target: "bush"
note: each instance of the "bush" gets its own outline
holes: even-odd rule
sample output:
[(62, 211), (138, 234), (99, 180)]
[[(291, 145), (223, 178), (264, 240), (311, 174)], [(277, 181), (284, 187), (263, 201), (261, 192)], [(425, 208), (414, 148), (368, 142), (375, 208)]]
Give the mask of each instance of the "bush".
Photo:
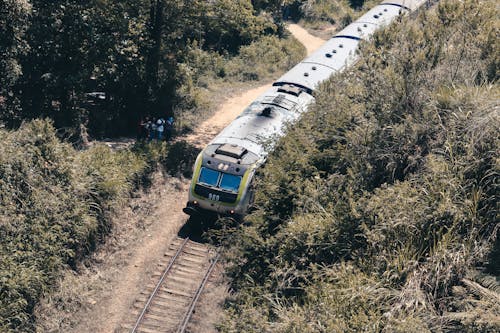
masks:
[(276, 74), (288, 70), (305, 57), (305, 51), (304, 47), (294, 39), (280, 39), (274, 36), (267, 36), (260, 39), (248, 46), (244, 46), (240, 48), (239, 55), (227, 64), (225, 72), (230, 79), (239, 81), (258, 80), (268, 80), (276, 77)]
[(303, 0), (301, 1), (295, 1), (299, 3), (300, 17), (303, 19), (306, 26), (313, 27), (324, 25), (325, 22), (336, 26), (336, 30), (340, 30), (342, 29), (369, 9), (380, 3), (376, 0), (339, 0), (335, 1), (317, 0)]
[(146, 162), (127, 150), (115, 152), (104, 146), (98, 146), (82, 152), (77, 152), (69, 145), (60, 141), (56, 136), (55, 131), (50, 121), (36, 120), (25, 124), (17, 131), (0, 130), (0, 232), (0, 331), (33, 331), (32, 311), (39, 298), (50, 290), (63, 268), (75, 266), (112, 228), (109, 217), (110, 212), (122, 202), (135, 187), (146, 168)]
[(180, 70), (183, 74), (182, 84), (177, 90), (179, 102), (176, 111), (177, 127), (181, 133), (189, 132), (202, 120), (207, 118), (216, 106), (213, 100), (214, 95), (221, 95), (226, 98), (228, 91), (240, 82), (253, 81), (267, 81), (277, 77), (281, 73), (292, 67), (305, 56), (305, 49), (299, 42), (292, 38), (281, 39), (274, 36), (263, 36), (249, 45), (242, 46), (237, 55), (222, 55), (216, 52), (202, 50), (196, 42), (191, 45), (184, 64), (180, 64)]
[(179, 141), (174, 143), (168, 148), (168, 152), (159, 160), (166, 172), (173, 176), (181, 174), (185, 177), (192, 177), (192, 167), (195, 163), (197, 157), (201, 150), (200, 148), (195, 147), (188, 143), (184, 141)]
[(316, 104), (278, 145), (259, 175), (255, 204), (258, 210), (227, 236), (226, 257), (231, 265), (229, 272), (234, 293), (228, 305), (229, 318), (222, 326), (222, 331), (345, 332), (498, 331), (500, 314), (498, 278), (490, 260), (498, 250), (497, 194), (499, 165), (497, 56), (490, 52), (499, 46), (491, 37), (496, 28), (492, 22), (498, 13), (494, 1), (471, 1), (460, 2), (443, 1), (431, 12), (423, 12), (413, 21), (409, 18), (376, 34), (370, 43), (364, 43), (359, 64), (324, 84), (316, 99)]

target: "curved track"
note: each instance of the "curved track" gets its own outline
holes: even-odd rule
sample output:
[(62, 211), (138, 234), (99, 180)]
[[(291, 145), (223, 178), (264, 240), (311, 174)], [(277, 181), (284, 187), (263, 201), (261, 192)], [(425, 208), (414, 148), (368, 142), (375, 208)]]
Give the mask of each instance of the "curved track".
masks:
[(210, 275), (218, 259), (218, 254), (208, 246), (185, 239), (177, 238), (170, 245), (168, 254), (170, 259), (161, 272), (156, 274), (157, 283), (150, 283), (134, 305), (136, 312), (132, 318), (136, 318), (134, 323), (123, 326), (123, 332), (142, 333), (172, 332), (183, 333), (188, 329), (190, 319), (197, 302)]

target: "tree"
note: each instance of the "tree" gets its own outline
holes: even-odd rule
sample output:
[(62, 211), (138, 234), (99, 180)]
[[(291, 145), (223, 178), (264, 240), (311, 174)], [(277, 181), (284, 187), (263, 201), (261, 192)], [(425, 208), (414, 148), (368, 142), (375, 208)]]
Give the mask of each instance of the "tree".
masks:
[(28, 50), (28, 46), (24, 39), (24, 35), (28, 25), (28, 19), (31, 12), (31, 4), (26, 0), (2, 0), (0, 3), (0, 122), (19, 117), (17, 104), (18, 102), (14, 97), (12, 90), (12, 86), (17, 82), (22, 73), (22, 68), (19, 62), (19, 57)]
[(18, 90), (22, 98), (23, 116), (29, 118), (44, 116), (48, 116), (54, 119), (58, 127), (73, 126), (77, 125), (81, 122), (77, 101), (83, 90), (85, 80), (90, 77), (91, 67), (88, 63), (88, 56), (91, 38), (90, 33), (91, 18), (88, 14), (89, 3), (61, 0), (51, 2), (34, 0), (31, 24), (27, 32), (27, 41), (30, 46), (30, 51), (22, 60), (24, 73)]
[[(202, 0), (92, 0), (84, 2), (73, 0), (58, 0), (52, 1), (32, 0), (31, 4), (26, 0), (5, 0), (0, 3), (0, 48), (2, 55), (0, 66), (2, 83), (0, 87), (0, 120), (8, 118), (10, 127), (15, 127), (26, 119), (45, 117), (53, 119), (56, 127), (69, 129), (77, 138), (86, 133), (85, 127), (89, 127), (89, 133), (94, 136), (130, 134), (138, 119), (146, 114), (155, 115), (170, 113), (180, 98), (177, 91), (181, 81), (179, 66), (186, 58), (188, 46), (194, 41), (201, 48), (227, 53), (227, 51), (236, 53), (241, 45), (248, 44), (274, 26), (261, 16), (256, 16), (250, 0), (227, 1), (221, 0), (206, 1)], [(90, 101), (88, 92), (103, 92), (104, 99)]]

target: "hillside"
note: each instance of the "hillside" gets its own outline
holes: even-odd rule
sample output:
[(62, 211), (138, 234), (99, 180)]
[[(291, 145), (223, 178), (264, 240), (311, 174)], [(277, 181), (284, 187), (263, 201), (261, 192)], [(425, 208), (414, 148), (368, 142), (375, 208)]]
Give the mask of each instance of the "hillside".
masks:
[(325, 83), (317, 97), (316, 105), (280, 143), (260, 173), (254, 213), (241, 226), (226, 220), (212, 236), (225, 244), (233, 295), (227, 304), (227, 321), (221, 325), (221, 332), (495, 332), (500, 329), (500, 259), (498, 209), (499, 138), (498, 9), (494, 1), (444, 1), (430, 10), (377, 33), (361, 50), (362, 58), (356, 66)]

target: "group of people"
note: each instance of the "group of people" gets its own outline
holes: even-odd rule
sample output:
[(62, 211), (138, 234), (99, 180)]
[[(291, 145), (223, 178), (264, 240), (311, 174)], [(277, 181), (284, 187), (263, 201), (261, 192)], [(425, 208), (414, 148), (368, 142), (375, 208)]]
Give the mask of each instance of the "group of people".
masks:
[(166, 120), (160, 116), (159, 118), (153, 117), (146, 117), (142, 119), (139, 125), (139, 139), (156, 140), (160, 141), (165, 140), (167, 141), (171, 139), (173, 130), (174, 122), (174, 118), (169, 116)]

